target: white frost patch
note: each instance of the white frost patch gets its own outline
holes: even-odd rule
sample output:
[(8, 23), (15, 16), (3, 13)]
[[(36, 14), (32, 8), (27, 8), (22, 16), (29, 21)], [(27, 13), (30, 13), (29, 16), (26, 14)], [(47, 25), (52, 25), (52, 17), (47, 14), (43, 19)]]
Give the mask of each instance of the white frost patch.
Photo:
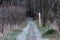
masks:
[(41, 37), (42, 35), (42, 33), (38, 30), (37, 26), (33, 21), (32, 24), (34, 29), (36, 40), (48, 40), (46, 37), (46, 39)]
[[(32, 26), (35, 34), (36, 40), (49, 40), (41, 37), (42, 35), (42, 33), (38, 30), (37, 26), (33, 21), (29, 20), (27, 25), (28, 26), (24, 28), (23, 31), (24, 32), (22, 32), (18, 35), (16, 36), (16, 40), (27, 40), (25, 39), (29, 37), (27, 37), (29, 28)], [(30, 24), (31, 24), (31, 25), (30, 26)]]
[(26, 35), (28, 34), (28, 30), (30, 25), (28, 21), (27, 27), (23, 29), (23, 33), (22, 31), (18, 36), (17, 34), (16, 40), (26, 40)]

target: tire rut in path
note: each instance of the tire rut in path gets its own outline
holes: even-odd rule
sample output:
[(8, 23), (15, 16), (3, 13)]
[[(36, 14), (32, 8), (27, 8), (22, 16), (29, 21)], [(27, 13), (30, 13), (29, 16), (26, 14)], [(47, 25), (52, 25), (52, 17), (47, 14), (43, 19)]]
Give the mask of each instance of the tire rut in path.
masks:
[(29, 26), (28, 34), (26, 38), (26, 40), (36, 40), (35, 32), (34, 31), (33, 26), (30, 22), (30, 28)]

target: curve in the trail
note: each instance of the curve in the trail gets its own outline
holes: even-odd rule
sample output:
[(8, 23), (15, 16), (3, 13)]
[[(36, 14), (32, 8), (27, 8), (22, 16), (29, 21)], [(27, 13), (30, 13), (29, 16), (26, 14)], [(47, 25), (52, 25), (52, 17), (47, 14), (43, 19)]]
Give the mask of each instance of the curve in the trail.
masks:
[(16, 36), (16, 40), (49, 40), (41, 37), (42, 35), (42, 33), (38, 30), (37, 26), (38, 27), (31, 19), (30, 22), (29, 20), (27, 25), (20, 34)]

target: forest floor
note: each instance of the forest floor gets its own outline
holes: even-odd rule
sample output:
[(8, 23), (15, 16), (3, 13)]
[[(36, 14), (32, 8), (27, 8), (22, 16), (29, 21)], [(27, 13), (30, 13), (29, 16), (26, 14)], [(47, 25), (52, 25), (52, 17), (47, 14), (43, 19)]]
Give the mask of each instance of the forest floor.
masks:
[(20, 34), (16, 36), (16, 40), (48, 40), (48, 38), (42, 38), (42, 33), (38, 30), (38, 26), (31, 20), (28, 20), (28, 24), (27, 25)]
[[(47, 34), (47, 35), (43, 35), (42, 37), (44, 38), (49, 38), (49, 40), (60, 40), (60, 34), (58, 32), (57, 33), (50, 34), (51, 35)], [(39, 27), (38, 20), (34, 20), (34, 21), (37, 24), (38, 28), (42, 33), (42, 34), (48, 30), (51, 29), (51, 27), (46, 26), (46, 27), (41, 27), (41, 28)], [(52, 27), (52, 28), (54, 28)]]
[(27, 22), (25, 20), (23, 23), (22, 21), (22, 25), (21, 23), (19, 27), (17, 25), (17, 28), (15, 28), (9, 32), (8, 31), (7, 35), (4, 35), (2, 40), (15, 40), (15, 36), (22, 32), (22, 29), (25, 28), (26, 24), (27, 26)]
[[(55, 34), (50, 35), (43, 37), (42, 38), (42, 34), (41, 30), (39, 30), (38, 24), (38, 20), (32, 20), (28, 19), (25, 24), (24, 21), (22, 25), (23, 27), (24, 28), (19, 28), (14, 30), (11, 32), (6, 35), (8, 36), (5, 36), (4, 40), (60, 40), (59, 36), (60, 38), (60, 36)], [(47, 28), (43, 30), (49, 29), (50, 28)]]

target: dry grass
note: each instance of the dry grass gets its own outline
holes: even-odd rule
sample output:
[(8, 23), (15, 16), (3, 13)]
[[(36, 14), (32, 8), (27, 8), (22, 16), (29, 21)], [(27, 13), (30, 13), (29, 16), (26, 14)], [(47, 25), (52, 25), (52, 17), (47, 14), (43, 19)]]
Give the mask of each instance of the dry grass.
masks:
[[(15, 28), (14, 28), (10, 31), (6, 29), (5, 30), (4, 35), (3, 33), (3, 37), (0, 37), (0, 40), (4, 40), (2, 39), (7, 40), (13, 40), (14, 39), (15, 40), (15, 36), (19, 34), (17, 33), (20, 33), (25, 26), (26, 28), (27, 22), (28, 21), (25, 21), (23, 22), (19, 25), (15, 25)], [(6, 32), (6, 30), (7, 30), (7, 31)]]
[[(60, 34), (58, 32), (53, 34), (47, 35), (43, 38), (49, 38), (49, 40), (60, 40)], [(42, 30), (43, 34), (46, 30), (52, 28), (50, 27), (46, 27), (42, 28), (44, 27), (40, 28), (38, 27), (38, 30), (39, 28), (41, 32)], [(38, 21), (39, 20), (34, 20), (35, 23), (39, 26)]]
[(0, 33), (0, 40), (3, 40), (3, 35), (4, 34)]

